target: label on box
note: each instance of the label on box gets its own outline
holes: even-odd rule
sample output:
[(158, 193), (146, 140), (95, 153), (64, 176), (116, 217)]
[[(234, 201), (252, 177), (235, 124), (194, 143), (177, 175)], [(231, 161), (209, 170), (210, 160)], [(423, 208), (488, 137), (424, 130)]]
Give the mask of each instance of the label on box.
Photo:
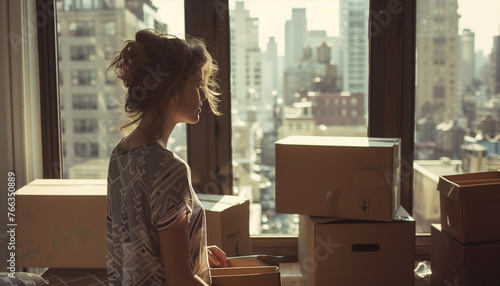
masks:
[(369, 197), (365, 196), (361, 196), (360, 199), (360, 216), (369, 216)]

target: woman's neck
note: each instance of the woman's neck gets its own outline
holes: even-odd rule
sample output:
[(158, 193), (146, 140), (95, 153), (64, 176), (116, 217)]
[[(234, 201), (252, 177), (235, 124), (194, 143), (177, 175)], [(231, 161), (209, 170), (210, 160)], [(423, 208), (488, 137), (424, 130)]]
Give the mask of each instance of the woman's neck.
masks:
[(143, 137), (146, 141), (149, 140), (158, 142), (162, 146), (166, 149), (169, 138), (176, 124), (171, 121), (168, 117), (162, 120), (157, 116), (150, 114), (145, 114), (136, 130), (134, 130), (134, 133), (138, 132), (135, 136)]

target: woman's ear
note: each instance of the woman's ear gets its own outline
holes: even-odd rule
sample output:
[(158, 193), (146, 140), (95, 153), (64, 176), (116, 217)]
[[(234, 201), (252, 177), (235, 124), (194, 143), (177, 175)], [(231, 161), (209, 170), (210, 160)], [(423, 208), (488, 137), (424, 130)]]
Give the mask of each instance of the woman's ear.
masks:
[(170, 103), (175, 103), (177, 102), (179, 97), (178, 92), (176, 92), (169, 100)]

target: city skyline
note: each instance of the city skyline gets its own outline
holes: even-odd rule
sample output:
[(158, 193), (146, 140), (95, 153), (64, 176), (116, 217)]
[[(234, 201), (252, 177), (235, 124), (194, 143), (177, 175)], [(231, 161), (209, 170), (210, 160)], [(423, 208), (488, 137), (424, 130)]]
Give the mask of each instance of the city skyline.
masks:
[[(269, 37), (275, 37), (278, 47), (278, 56), (284, 56), (284, 33), (286, 21), (291, 19), (292, 8), (306, 8), (307, 30), (325, 30), (328, 36), (339, 37), (339, 0), (329, 1), (322, 0), (306, 1), (293, 0), (289, 1), (279, 0), (273, 2), (261, 0), (243, 1), (246, 9), (250, 10), (250, 17), (259, 18), (259, 46), (262, 52), (265, 51)], [(482, 0), (472, 1), (458, 0), (458, 12), (461, 16), (459, 20), (458, 34), (461, 35), (463, 29), (469, 29), (475, 33), (475, 52), (482, 50), (485, 56), (491, 53), (493, 45), (493, 37), (500, 35), (500, 20), (497, 15), (500, 10), (500, 1), (492, 0)], [(167, 0), (154, 0), (154, 4), (159, 7), (158, 16), (169, 25), (169, 31), (176, 35), (184, 35), (184, 15), (183, 10), (184, 6), (183, 1)], [(230, 10), (234, 9), (236, 1), (230, 1), (229, 6)], [(260, 27), (272, 27), (276, 27), (275, 32), (271, 29), (264, 29)]]

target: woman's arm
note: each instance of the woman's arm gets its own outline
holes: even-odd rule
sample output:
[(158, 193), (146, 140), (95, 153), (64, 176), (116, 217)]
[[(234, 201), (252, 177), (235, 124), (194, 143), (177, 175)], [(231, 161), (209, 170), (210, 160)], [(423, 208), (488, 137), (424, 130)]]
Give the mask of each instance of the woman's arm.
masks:
[(190, 266), (190, 262), (188, 230), (188, 226), (186, 216), (184, 216), (173, 225), (165, 230), (159, 232), (160, 247), (161, 253), (161, 257), (165, 274), (167, 285), (198, 285), (209, 286), (202, 279), (192, 273)]

